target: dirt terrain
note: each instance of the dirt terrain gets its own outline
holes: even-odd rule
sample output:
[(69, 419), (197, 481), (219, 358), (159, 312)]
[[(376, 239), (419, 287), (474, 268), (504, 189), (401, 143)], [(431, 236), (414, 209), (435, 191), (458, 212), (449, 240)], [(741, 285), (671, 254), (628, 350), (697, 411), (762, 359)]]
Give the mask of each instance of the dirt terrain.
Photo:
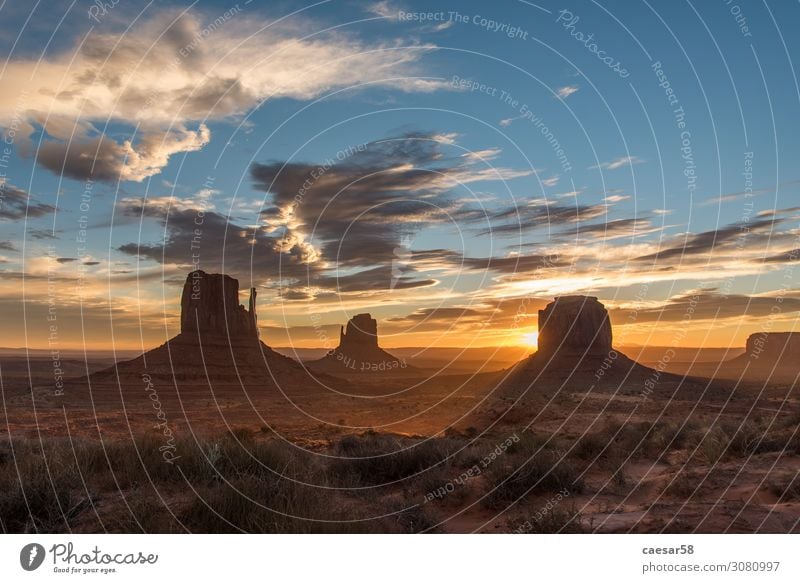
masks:
[[(309, 377), (281, 386), (256, 379), (198, 382), (198, 378), (171, 380), (169, 375), (94, 375), (94, 382), (69, 381), (60, 396), (49, 382), (30, 389), (19, 375), (4, 377), (1, 457), (4, 531), (115, 531), (464, 532), (800, 532), (799, 445), (800, 402), (791, 384), (672, 379), (657, 383), (652, 391), (643, 391), (641, 381), (592, 386), (587, 380), (593, 371), (572, 374), (564, 384), (549, 378), (511, 396), (504, 388), (513, 371), (449, 375), (446, 369), (436, 376), (413, 379), (370, 377), (357, 380)], [(41, 496), (39, 516), (13, 519), (6, 508), (25, 504), (26, 481), (44, 480), (41, 466), (63, 469), (71, 464), (82, 477), (61, 493), (57, 478), (28, 486)], [(324, 494), (325, 504), (319, 508), (295, 488)], [(264, 467), (270, 468), (271, 489), (257, 481)], [(273, 510), (292, 516), (291, 522), (275, 522)], [(44, 358), (30, 362), (32, 370), (52, 365)], [(219, 450), (232, 467), (219, 468)], [(179, 459), (165, 462), (164, 451)], [(291, 494), (276, 494), (291, 485)]]

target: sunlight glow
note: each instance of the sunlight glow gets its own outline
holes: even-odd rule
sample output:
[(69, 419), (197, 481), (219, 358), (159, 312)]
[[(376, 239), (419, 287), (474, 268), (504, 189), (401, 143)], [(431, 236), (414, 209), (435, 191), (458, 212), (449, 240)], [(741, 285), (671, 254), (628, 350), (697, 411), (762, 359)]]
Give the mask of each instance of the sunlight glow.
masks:
[(527, 333), (522, 336), (522, 340), (523, 344), (534, 347), (538, 347), (538, 332), (533, 332)]

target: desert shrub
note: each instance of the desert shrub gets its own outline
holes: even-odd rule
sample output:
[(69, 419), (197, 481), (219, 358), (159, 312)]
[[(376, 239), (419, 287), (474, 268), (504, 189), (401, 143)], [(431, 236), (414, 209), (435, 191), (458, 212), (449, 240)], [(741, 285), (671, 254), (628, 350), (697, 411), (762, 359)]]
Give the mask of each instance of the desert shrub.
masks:
[(69, 449), (47, 446), (43, 447), (37, 442), (19, 442), (14, 445), (14, 456), (5, 463), (0, 474), (0, 528), (4, 532), (39, 532), (44, 533), (69, 531), (71, 523), (84, 508), (87, 494), (81, 495), (81, 480)]
[(665, 485), (662, 491), (663, 495), (678, 497), (678, 498), (685, 499), (692, 495), (696, 491), (697, 484), (685, 470), (681, 470), (671, 478), (669, 480)]
[(337, 443), (334, 449), (335, 457), (328, 462), (328, 474), (341, 485), (379, 485), (403, 480), (442, 465), (452, 465), (452, 456), (459, 449), (460, 441), (449, 438), (430, 439), (422, 441), (408, 440), (389, 435), (380, 435), (373, 432), (358, 436), (346, 436)]
[(424, 506), (415, 506), (407, 507), (404, 503), (398, 510), (396, 514), (393, 514), (390, 520), (384, 520), (383, 523), (389, 523), (386, 527), (387, 531), (403, 534), (410, 534), (425, 533), (432, 534), (438, 532), (437, 521)]
[(502, 508), (530, 494), (565, 491), (571, 494), (583, 492), (584, 484), (575, 467), (558, 452), (550, 450), (541, 450), (526, 460), (519, 456), (509, 459), (500, 460), (486, 469), (488, 494), (483, 498), (483, 504), (490, 509)]
[(335, 491), (304, 485), (282, 477), (249, 475), (235, 478), (228, 484), (215, 484), (203, 487), (197, 496), (180, 515), (181, 522), (192, 532), (247, 533), (361, 533), (378, 532), (385, 528), (385, 524), (378, 520), (369, 520), (370, 516), (387, 516), (388, 512), (379, 510), (370, 515), (365, 505), (348, 499), (346, 495)]
[(720, 460), (727, 450), (730, 438), (724, 430), (719, 426), (715, 426), (707, 431), (699, 437), (700, 440), (696, 447), (696, 455), (702, 461), (709, 464), (715, 464)]
[(107, 502), (115, 502), (115, 511), (108, 513), (102, 517), (102, 526), (107, 532), (116, 533), (132, 533), (161, 534), (184, 533), (186, 529), (175, 516), (176, 510), (169, 494), (161, 490), (157, 491), (148, 486), (124, 493), (118, 492), (108, 496)]
[(588, 532), (583, 523), (582, 515), (576, 510), (575, 504), (565, 507), (558, 506), (549, 510), (538, 513), (529, 518), (520, 518), (509, 523), (509, 527), (514, 534), (578, 534)]
[(244, 444), (249, 444), (253, 442), (254, 438), (254, 432), (249, 429), (245, 427), (237, 427), (230, 430), (228, 434), (229, 439)]
[(780, 502), (796, 501), (800, 501), (800, 473), (796, 473), (793, 478), (778, 481), (774, 481), (769, 484), (769, 489), (778, 497)]

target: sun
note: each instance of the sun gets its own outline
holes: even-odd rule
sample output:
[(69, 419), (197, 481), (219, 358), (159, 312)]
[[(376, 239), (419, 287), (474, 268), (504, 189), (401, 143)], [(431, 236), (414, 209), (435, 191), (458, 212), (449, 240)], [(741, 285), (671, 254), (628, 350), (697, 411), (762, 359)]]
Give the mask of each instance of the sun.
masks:
[(523, 344), (534, 347), (538, 347), (538, 339), (539, 333), (534, 331), (534, 332), (527, 333), (522, 336), (522, 340)]

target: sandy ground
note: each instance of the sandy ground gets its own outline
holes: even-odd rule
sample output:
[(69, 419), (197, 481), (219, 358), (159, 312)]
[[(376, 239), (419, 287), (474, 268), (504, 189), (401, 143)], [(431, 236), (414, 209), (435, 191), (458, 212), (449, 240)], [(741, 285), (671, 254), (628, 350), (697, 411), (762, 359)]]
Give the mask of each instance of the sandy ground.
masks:
[[(343, 436), (368, 431), (414, 437), (442, 436), (449, 431), (464, 435), (481, 435), (488, 443), (525, 430), (558, 438), (567, 452), (582, 435), (602, 432), (609, 424), (690, 423), (705, 430), (726, 424), (735, 428), (755, 419), (763, 426), (785, 427), (799, 419), (800, 402), (793, 384), (745, 383), (698, 380), (685, 386), (666, 384), (645, 396), (635, 387), (590, 389), (579, 381), (563, 387), (534, 386), (521, 400), (501, 398), (499, 387), (509, 371), (471, 374), (448, 374), (447, 370), (432, 378), (368, 378), (346, 381), (308, 379), (285, 387), (250, 379), (245, 384), (189, 381), (152, 383), (128, 376), (119, 382), (69, 382), (61, 396), (48, 381), (30, 390), (24, 374), (4, 375), (0, 437), (126, 439), (150, 430), (164, 419), (175, 436), (213, 437), (242, 427), (265, 439), (279, 437), (311, 451), (323, 451)], [(800, 501), (776, 496), (773, 484), (792, 482), (800, 469), (799, 452), (791, 447), (710, 461), (695, 443), (682, 448), (657, 448), (648, 455), (617, 459), (614, 466), (589, 460), (579, 468), (585, 489), (558, 501), (558, 507), (580, 515), (575, 521), (586, 532), (799, 532)], [(527, 495), (503, 508), (490, 510), (480, 503), (486, 492), (485, 475), (468, 478), (458, 499), (434, 500), (423, 504), (441, 532), (510, 532), (546, 507), (553, 497), (548, 493)], [(35, 371), (50, 366), (46, 358), (31, 363)], [(403, 488), (388, 494), (403, 499)]]

